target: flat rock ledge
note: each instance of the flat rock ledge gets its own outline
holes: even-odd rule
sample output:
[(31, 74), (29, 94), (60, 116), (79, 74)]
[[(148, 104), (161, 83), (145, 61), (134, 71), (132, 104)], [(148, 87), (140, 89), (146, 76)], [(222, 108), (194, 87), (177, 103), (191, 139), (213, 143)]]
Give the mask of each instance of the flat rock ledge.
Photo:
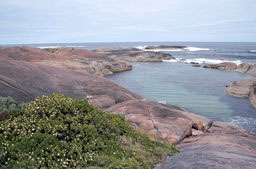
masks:
[(225, 92), (229, 95), (231, 96), (243, 98), (249, 98), (250, 102), (252, 105), (252, 106), (256, 108), (256, 79), (247, 79), (249, 80), (244, 80), (233, 82), (233, 84), (226, 88)]
[(179, 154), (169, 157), (161, 164), (155, 167), (155, 169), (200, 169), (250, 169), (255, 168), (256, 164), (256, 136), (236, 126), (223, 123), (224, 122), (214, 122), (212, 126), (207, 133), (201, 134), (199, 136), (195, 137), (186, 138), (181, 144), (177, 146), (181, 152)]

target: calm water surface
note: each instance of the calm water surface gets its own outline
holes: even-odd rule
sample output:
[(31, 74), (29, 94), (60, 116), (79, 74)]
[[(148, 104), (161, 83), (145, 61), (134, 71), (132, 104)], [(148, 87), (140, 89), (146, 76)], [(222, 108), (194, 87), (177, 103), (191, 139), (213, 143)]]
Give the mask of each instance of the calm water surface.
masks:
[(256, 132), (256, 111), (250, 104), (248, 100), (229, 96), (224, 93), (225, 86), (228, 85), (237, 80), (255, 78), (253, 76), (246, 74), (218, 70), (206, 69), (199, 67), (193, 67), (189, 64), (179, 63), (133, 63), (134, 68), (133, 70), (117, 74), (106, 76), (107, 78), (111, 79), (117, 83), (131, 91), (136, 93), (148, 99), (148, 100), (177, 105), (185, 108), (195, 113), (205, 116), (214, 120), (218, 120), (236, 124), (252, 132)]

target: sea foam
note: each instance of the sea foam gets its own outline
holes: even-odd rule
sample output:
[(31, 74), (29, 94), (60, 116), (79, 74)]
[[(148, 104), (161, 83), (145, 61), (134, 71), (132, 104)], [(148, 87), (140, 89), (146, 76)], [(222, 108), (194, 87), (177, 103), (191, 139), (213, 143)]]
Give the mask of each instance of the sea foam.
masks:
[[(135, 47), (135, 48), (146, 51), (159, 52), (170, 52), (175, 51), (173, 52), (178, 51), (188, 51), (192, 52), (197, 51), (208, 51), (211, 49), (207, 48), (192, 47), (178, 48), (172, 47), (164, 49), (159, 49), (161, 48), (157, 49), (146, 49), (147, 46), (139, 46)], [(157, 46), (158, 45), (154, 46), (157, 47)]]
[(170, 62), (174, 63), (175, 62), (179, 62), (175, 59), (172, 59), (168, 60), (162, 60), (162, 62)]
[(187, 47), (183, 49), (188, 50), (192, 52), (195, 51), (208, 51), (211, 49), (207, 48), (203, 48), (193, 47)]
[(256, 50), (249, 50), (250, 53), (256, 53)]
[(248, 130), (251, 132), (256, 132), (256, 120), (253, 118), (245, 117), (237, 116), (233, 116), (235, 117), (231, 117), (233, 118), (226, 121), (227, 122), (231, 124), (234, 124), (243, 128), (246, 127), (250, 126), (250, 128)]
[(190, 63), (206, 64), (218, 64), (226, 62), (234, 63), (238, 65), (243, 63), (241, 62), (243, 61), (237, 60), (232, 60), (216, 59), (201, 58), (187, 59), (182, 59), (176, 58), (179, 62)]

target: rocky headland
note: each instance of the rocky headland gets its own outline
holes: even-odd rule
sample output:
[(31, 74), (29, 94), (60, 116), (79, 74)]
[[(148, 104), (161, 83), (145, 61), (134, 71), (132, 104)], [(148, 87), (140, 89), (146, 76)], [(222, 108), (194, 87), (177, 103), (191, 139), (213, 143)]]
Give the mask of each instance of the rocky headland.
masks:
[(159, 61), (163, 60), (174, 59), (171, 55), (163, 53), (154, 53), (132, 48), (109, 49), (98, 49), (95, 51), (69, 48), (51, 49), (46, 50), (29, 47), (12, 47), (0, 49), (0, 96), (10, 96), (22, 103), (33, 100), (36, 96), (49, 95), (53, 93), (61, 93), (65, 95), (80, 98), (88, 98), (89, 102), (100, 109), (111, 113), (123, 115), (128, 122), (138, 129), (148, 131), (156, 134), (160, 136), (170, 143), (177, 144), (181, 152), (178, 154), (170, 157), (158, 167), (162, 168), (251, 168), (256, 165), (256, 136), (235, 126), (213, 121), (201, 116), (192, 113), (182, 108), (171, 105), (166, 105), (149, 101), (125, 89), (111, 81), (101, 76), (101, 75), (128, 70), (133, 67), (124, 61)]

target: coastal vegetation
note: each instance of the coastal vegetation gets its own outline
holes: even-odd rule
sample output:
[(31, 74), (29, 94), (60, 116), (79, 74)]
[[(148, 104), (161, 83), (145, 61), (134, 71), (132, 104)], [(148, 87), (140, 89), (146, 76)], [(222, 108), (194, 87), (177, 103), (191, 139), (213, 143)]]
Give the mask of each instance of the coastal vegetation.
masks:
[(0, 97), (0, 121), (2, 121), (6, 118), (12, 113), (16, 113), (16, 112), (20, 111), (21, 107), (22, 109), (23, 104), (20, 104), (12, 98), (10, 97)]
[(91, 105), (86, 99), (71, 98), (60, 94), (53, 94), (53, 95), (39, 97), (20, 109), (10, 109), (10, 117), (0, 123), (0, 165), (4, 168), (99, 168), (153, 168), (155, 164), (159, 163), (169, 155), (179, 152), (174, 146), (167, 143), (157, 136), (149, 133), (135, 130), (122, 116), (108, 113), (100, 110)]

